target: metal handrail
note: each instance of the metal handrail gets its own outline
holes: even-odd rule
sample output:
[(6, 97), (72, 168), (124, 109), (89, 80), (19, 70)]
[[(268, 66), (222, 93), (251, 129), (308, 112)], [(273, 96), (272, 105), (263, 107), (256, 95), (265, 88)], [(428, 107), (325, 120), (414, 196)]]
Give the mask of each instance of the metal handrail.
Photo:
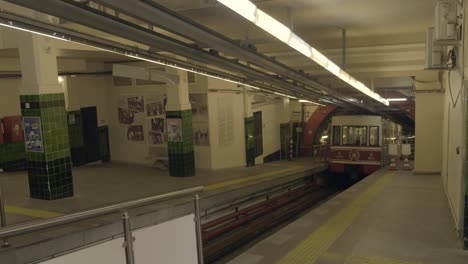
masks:
[(198, 193), (204, 190), (204, 186), (200, 186), (150, 197), (120, 203), (99, 208), (70, 214), (44, 220), (33, 221), (28, 223), (15, 225), (8, 227), (0, 228), (0, 241), (9, 238), (20, 235), (23, 235), (32, 232), (39, 231), (54, 227), (60, 226), (114, 213), (123, 213), (124, 237), (127, 245), (126, 247), (127, 263), (132, 264), (134, 263), (133, 256), (133, 249), (131, 241), (131, 230), (129, 224), (129, 219), (127, 211), (129, 209), (143, 206), (190, 195), (194, 195), (194, 206), (196, 226), (197, 246), (198, 260), (200, 264), (203, 264), (203, 254), (201, 241), (201, 227), (199, 199)]
[(16, 225), (0, 229), (0, 239), (3, 239), (45, 229), (56, 226), (68, 224), (113, 213), (121, 212), (128, 209), (155, 203), (164, 200), (172, 199), (200, 192), (205, 188), (202, 186), (186, 189), (164, 194), (116, 204), (104, 207), (71, 214), (43, 220), (38, 220), (23, 224)]

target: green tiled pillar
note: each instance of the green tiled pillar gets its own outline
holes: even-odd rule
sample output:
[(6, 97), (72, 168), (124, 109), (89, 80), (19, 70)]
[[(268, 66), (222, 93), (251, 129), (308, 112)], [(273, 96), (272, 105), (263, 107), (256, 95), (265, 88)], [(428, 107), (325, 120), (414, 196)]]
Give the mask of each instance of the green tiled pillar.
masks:
[(290, 123), (282, 123), (284, 124), (280, 124), (280, 130), (281, 150), (281, 155), (282, 159), (286, 159), (289, 157), (290, 147), (290, 142), (292, 138), (292, 127)]
[(181, 138), (173, 139), (168, 138), (168, 147), (169, 171), (171, 176), (182, 177), (187, 177), (195, 175), (194, 146), (193, 142), (192, 117), (192, 109), (187, 110), (173, 111), (166, 111), (166, 117), (168, 121), (168, 130), (170, 130), (170, 120), (176, 120), (180, 119), (181, 129)]
[(255, 133), (254, 126), (254, 117), (252, 116), (244, 119), (245, 125), (245, 141), (246, 147), (245, 145), (246, 153), (246, 163), (247, 167), (255, 166), (255, 138), (254, 131)]
[[(23, 118), (25, 125), (26, 156), (30, 193), (32, 198), (51, 200), (73, 196), (73, 182), (72, 178), (69, 139), (67, 120), (67, 116), (65, 108), (64, 93), (55, 93), (53, 94), (27, 95), (21, 95), (20, 99)], [(37, 144), (40, 140), (36, 142), (35, 147), (28, 146), (28, 127), (27, 120), (39, 118), (40, 122), (33, 125), (41, 133), (42, 144)]]

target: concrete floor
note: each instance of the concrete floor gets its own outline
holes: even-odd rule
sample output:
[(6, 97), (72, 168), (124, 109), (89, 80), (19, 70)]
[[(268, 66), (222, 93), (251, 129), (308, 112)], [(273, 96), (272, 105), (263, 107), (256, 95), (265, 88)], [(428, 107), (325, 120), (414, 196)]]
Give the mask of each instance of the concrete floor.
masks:
[(228, 263), (232, 264), (310, 263), (382, 263), (387, 264), (437, 263), (464, 264), (468, 263), (468, 251), (463, 251), (455, 229), (446, 197), (442, 188), (440, 176), (428, 175), (414, 175), (408, 172), (395, 172), (383, 171), (365, 179), (354, 186), (298, 219), (244, 252)]
[(0, 174), (0, 179), (7, 207), (7, 223), (10, 225), (53, 216), (95, 208), (110, 204), (169, 192), (202, 185), (207, 187), (211, 191), (228, 187), (234, 188), (240, 184), (253, 184), (274, 177), (279, 177), (286, 174), (310, 169), (324, 163), (308, 159), (302, 159), (291, 162), (285, 161), (279, 161), (248, 168), (244, 167), (231, 169), (215, 170), (198, 169), (195, 177), (184, 178), (170, 177), (167, 171), (149, 167), (121, 164), (102, 164), (73, 168), (75, 197), (53, 201), (34, 200), (29, 197), (28, 181), (26, 172), (5, 173)]

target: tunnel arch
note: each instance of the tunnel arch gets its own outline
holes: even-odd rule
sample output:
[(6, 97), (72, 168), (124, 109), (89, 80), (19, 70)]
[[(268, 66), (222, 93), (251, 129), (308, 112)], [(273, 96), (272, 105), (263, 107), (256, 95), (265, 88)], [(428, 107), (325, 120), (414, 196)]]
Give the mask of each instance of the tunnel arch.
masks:
[(306, 123), (305, 126), (303, 138), (303, 147), (302, 154), (305, 155), (311, 154), (310, 151), (310, 147), (317, 143), (318, 143), (317, 135), (327, 127), (325, 125), (330, 118), (331, 118), (338, 108), (337, 106), (332, 105), (322, 106), (318, 107), (310, 117)]

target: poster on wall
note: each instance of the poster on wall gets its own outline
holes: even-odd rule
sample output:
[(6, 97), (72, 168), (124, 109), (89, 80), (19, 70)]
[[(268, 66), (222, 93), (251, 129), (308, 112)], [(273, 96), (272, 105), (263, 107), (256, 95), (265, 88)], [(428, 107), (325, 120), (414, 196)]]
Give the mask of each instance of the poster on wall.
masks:
[(182, 120), (179, 118), (167, 118), (167, 124), (168, 138), (168, 142), (182, 142)]
[(227, 146), (231, 145), (234, 141), (234, 111), (233, 100), (228, 97), (222, 97), (218, 99), (218, 141), (220, 146)]
[(144, 96), (132, 96), (127, 98), (128, 108), (129, 110), (133, 110), (136, 113), (143, 113), (144, 111)]
[(162, 95), (160, 96), (148, 96), (146, 100), (146, 115), (149, 117), (163, 115), (165, 114), (165, 107), (167, 103), (167, 99), (166, 95)]
[(206, 123), (199, 123), (195, 124), (194, 122), (193, 127), (193, 131), (194, 145), (201, 146), (209, 146), (209, 133), (208, 124)]
[(135, 114), (134, 113), (132, 110), (130, 110), (122, 108), (118, 108), (118, 117), (119, 123), (127, 125), (130, 125), (134, 123)]
[(39, 117), (23, 117), (24, 134), (25, 142), (25, 146), (26, 152), (44, 152), (42, 134), (41, 121)]
[(192, 117), (195, 119), (203, 120), (207, 120), (208, 118), (208, 109), (207, 94), (205, 93), (199, 93), (195, 94), (189, 94), (189, 98), (192, 109)]
[(151, 130), (155, 132), (158, 132), (163, 133), (164, 131), (164, 118), (152, 118), (151, 121)]
[(144, 134), (143, 125), (134, 125), (132, 126), (128, 126), (127, 131), (127, 140), (130, 141), (144, 141)]
[(164, 135), (165, 134), (152, 131), (150, 131), (148, 132), (149, 140), (150, 145), (163, 145), (165, 141), (164, 140)]

